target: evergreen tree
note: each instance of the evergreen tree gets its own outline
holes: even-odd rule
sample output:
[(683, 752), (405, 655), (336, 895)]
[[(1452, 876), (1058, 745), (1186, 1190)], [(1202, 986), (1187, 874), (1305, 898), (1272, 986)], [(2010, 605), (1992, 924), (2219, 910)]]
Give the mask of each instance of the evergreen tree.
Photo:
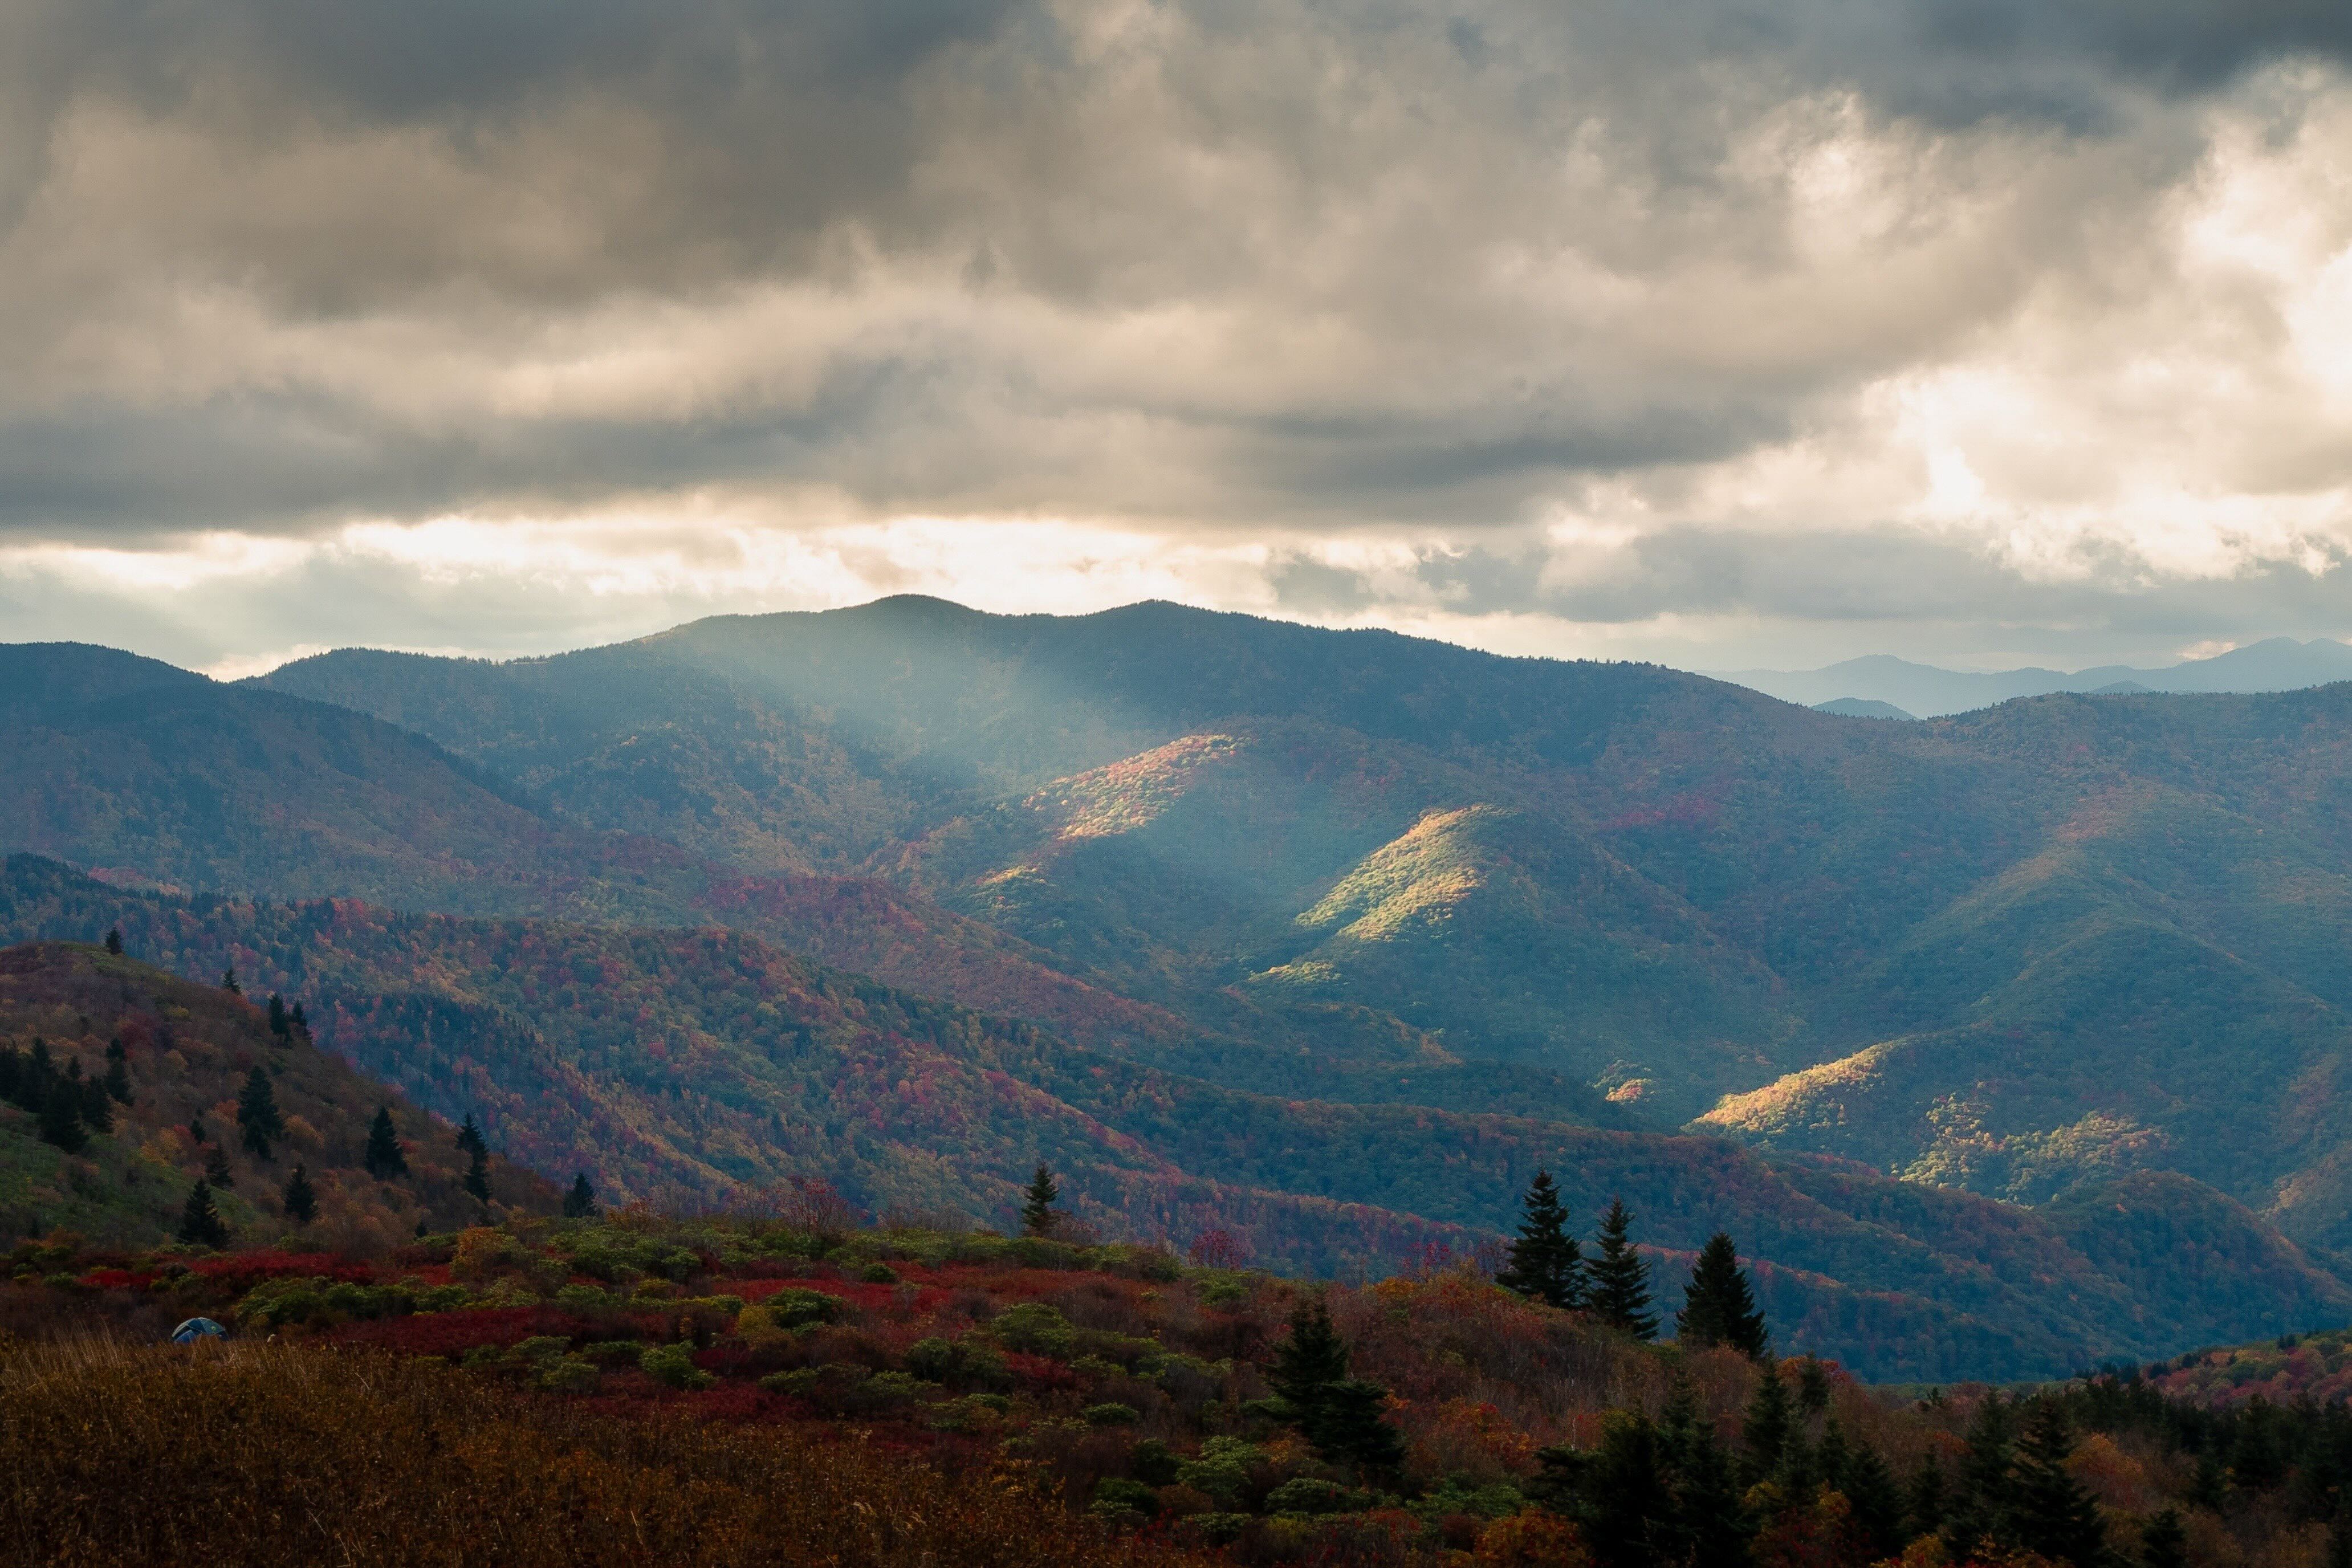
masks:
[(1944, 1475), (1937, 1456), (1930, 1452), (1914, 1476), (1906, 1499), (1906, 1527), (1913, 1538), (1939, 1533), (1947, 1522)]
[(1733, 1464), (1710, 1430), (1702, 1429), (1679, 1464), (1675, 1496), (1675, 1514), (1690, 1568), (1742, 1568), (1748, 1561), (1748, 1542), (1753, 1531)]
[(1601, 1568), (1649, 1568), (1668, 1559), (1679, 1522), (1675, 1517), (1675, 1501), (1662, 1461), (1655, 1427), (1636, 1411), (1615, 1410), (1604, 1416), (1601, 1440), (1584, 1473), (1580, 1520), (1595, 1563)]
[(310, 1028), (301, 1001), (298, 1000), (291, 1005), (290, 1019), (293, 1030), (307, 1040), (310, 1036)]
[(132, 1092), (127, 1070), (127, 1054), (119, 1038), (110, 1040), (106, 1054), (109, 1066), (103, 1081), (108, 1092), (114, 1100), (127, 1106), (132, 1103)]
[(566, 1218), (592, 1218), (597, 1212), (594, 1191), (584, 1173), (576, 1174), (574, 1184), (563, 1200), (562, 1212)]
[(234, 1177), (224, 1147), (216, 1144), (209, 1147), (205, 1167), (205, 1180), (214, 1187), (227, 1191), (234, 1186)]
[(2093, 1568), (2105, 1560), (2105, 1538), (2097, 1507), (2088, 1490), (2064, 1468), (2076, 1445), (2064, 1408), (2052, 1399), (2039, 1405), (2016, 1447), (2011, 1514), (2012, 1533), (2026, 1550), (2084, 1568)]
[(257, 1064), (251, 1069), (238, 1099), (236, 1119), (241, 1129), (243, 1146), (259, 1159), (271, 1160), (274, 1141), (286, 1137), (286, 1125), (275, 1098), (273, 1086), (264, 1069)]
[(178, 1232), (179, 1239), (184, 1243), (217, 1249), (227, 1245), (228, 1232), (215, 1207), (211, 1187), (205, 1180), (200, 1178), (192, 1186), (184, 1207)]
[(309, 1224), (317, 1218), (318, 1207), (315, 1191), (308, 1177), (305, 1166), (298, 1162), (283, 1192), (284, 1212), (299, 1224)]
[(1300, 1420), (1319, 1403), (1324, 1391), (1347, 1378), (1349, 1350), (1331, 1322), (1326, 1302), (1318, 1296), (1300, 1302), (1293, 1312), (1288, 1340), (1277, 1349), (1275, 1365), (1266, 1381)]
[(2012, 1499), (2013, 1422), (2010, 1408), (1997, 1390), (1988, 1393), (1970, 1423), (1956, 1500), (1947, 1513), (1946, 1537), (1956, 1556), (1964, 1556), (1987, 1541), (2004, 1545), (2010, 1539), (2009, 1518)]
[(1775, 1365), (1768, 1361), (1760, 1367), (1761, 1375), (1743, 1413), (1742, 1441), (1745, 1449), (1744, 1467), (1752, 1482), (1779, 1472), (1793, 1430), (1792, 1412), (1787, 1388)]
[(1037, 1166), (1026, 1188), (1021, 1212), (1024, 1234), (1043, 1237), (1050, 1235), (1059, 1217), (1054, 1206), (1059, 1196), (1058, 1187), (1048, 1166), (1041, 1162)]
[(1894, 1474), (1876, 1449), (1864, 1441), (1850, 1449), (1839, 1486), (1851, 1503), (1853, 1522), (1864, 1543), (1865, 1560), (1874, 1562), (1895, 1555), (1903, 1543), (1904, 1500)]
[(290, 1022), (283, 998), (279, 994), (273, 992), (268, 996), (267, 1007), (268, 1027), (272, 1034), (283, 1040), (290, 1036)]
[(1507, 1266), (1496, 1275), (1497, 1283), (1528, 1299), (1567, 1311), (1581, 1307), (1585, 1295), (1584, 1267), (1578, 1240), (1567, 1231), (1568, 1213), (1549, 1171), (1538, 1169), (1523, 1200), (1523, 1218), (1518, 1228), (1518, 1239), (1510, 1244)]
[(1825, 1367), (1817, 1357), (1809, 1354), (1800, 1363), (1799, 1406), (1809, 1415), (1819, 1415), (1830, 1409), (1831, 1391)]
[(486, 1207), (490, 1200), (490, 1189), (488, 1180), (488, 1156), (487, 1147), (478, 1138), (469, 1146), (467, 1166), (461, 1184), (465, 1190)]
[(241, 988), (233, 965), (225, 968), (220, 984), (223, 989), (232, 994), (241, 995)]
[(112, 1099), (104, 1078), (79, 1079), (78, 1062), (75, 1075), (69, 1084), (78, 1095), (82, 1121), (93, 1134), (107, 1134), (112, 1131)]
[(119, 927), (110, 927), (106, 934), (104, 940), (105, 950), (110, 955), (120, 956), (124, 953), (123, 940)]
[(44, 1087), (38, 1112), (38, 1137), (69, 1155), (80, 1152), (88, 1143), (79, 1091), (61, 1077), (49, 1075)]
[(1764, 1355), (1769, 1343), (1765, 1320), (1756, 1304), (1748, 1274), (1739, 1267), (1734, 1243), (1727, 1234), (1719, 1230), (1704, 1245), (1686, 1289), (1685, 1306), (1676, 1317), (1677, 1340), (1688, 1346), (1727, 1345), (1754, 1359)]
[(1648, 1266), (1630, 1239), (1631, 1215), (1620, 1199), (1613, 1197), (1600, 1231), (1597, 1254), (1591, 1265), (1586, 1305), (1604, 1323), (1643, 1340), (1655, 1339), (1658, 1324), (1657, 1315), (1651, 1312)]
[(371, 1125), (362, 1164), (371, 1175), (380, 1179), (407, 1175), (409, 1168), (388, 1108), (380, 1107)]
[(200, 1115), (193, 1116), (186, 1129), (189, 1136), (194, 1143), (200, 1145), (210, 1141), (208, 1132), (202, 1121)]
[[(2142, 1528), (2139, 1558), (2142, 1568), (2187, 1568), (2188, 1562), (2186, 1536), (2177, 1510), (2166, 1508), (2151, 1517)], [(2339, 1568), (2332, 1554), (2336, 1542), (2343, 1533), (2340, 1520), (2338, 1526), (2331, 1531), (2329, 1568)], [(2347, 1559), (2352, 1559), (2352, 1552), (2347, 1552)]]
[(1325, 1385), (1300, 1426), (1302, 1433), (1329, 1461), (1352, 1463), (1367, 1470), (1391, 1469), (1402, 1462), (1405, 1451), (1401, 1435), (1383, 1419), (1388, 1390), (1379, 1384), (1359, 1379), (1342, 1379)]

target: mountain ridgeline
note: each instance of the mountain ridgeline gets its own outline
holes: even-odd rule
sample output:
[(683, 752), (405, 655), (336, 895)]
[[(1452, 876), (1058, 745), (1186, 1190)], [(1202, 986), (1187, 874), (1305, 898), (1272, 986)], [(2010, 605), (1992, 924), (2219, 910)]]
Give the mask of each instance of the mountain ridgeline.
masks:
[[(349, 651), (228, 687), (102, 649), (0, 649), (5, 845), (95, 873), (23, 858), (8, 868), (5, 935), (87, 940), (115, 922), (156, 962), (204, 976), (237, 951), (269, 982), (320, 996), (320, 1037), (426, 1104), (461, 1081), (524, 1161), (558, 1175), (593, 1150), (620, 1192), (652, 1197), (819, 1174), (873, 1204), (1003, 1206), (1034, 1156), (1054, 1157), (1100, 1219), (1136, 1214), (1169, 1231), (1238, 1216), (1267, 1256), (1307, 1267), (1368, 1267), (1495, 1230), (1538, 1162), (1592, 1209), (1622, 1191), (1655, 1246), (1690, 1250), (1721, 1224), (1764, 1260), (1759, 1284), (1814, 1345), (1884, 1375), (2032, 1369), (2298, 1328), (2346, 1311), (2336, 1250), (2352, 1247), (2352, 973), (2340, 962), (2352, 918), (2352, 685), (2260, 695), (2047, 696), (1921, 724), (1861, 722), (1656, 667), (1506, 659), (1381, 632), (1333, 632), (1153, 603), (1082, 618), (991, 616), (903, 599), (851, 611), (703, 622), (637, 643), (504, 664)], [(1352, 1205), (1370, 1240), (1332, 1251), (1319, 1205)]]

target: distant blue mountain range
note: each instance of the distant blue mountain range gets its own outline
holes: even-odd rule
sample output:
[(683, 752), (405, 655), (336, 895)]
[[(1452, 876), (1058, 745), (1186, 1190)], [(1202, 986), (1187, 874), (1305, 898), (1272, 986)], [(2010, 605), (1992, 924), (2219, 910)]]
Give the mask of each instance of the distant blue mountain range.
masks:
[(2326, 638), (2304, 642), (2280, 636), (2211, 657), (2151, 670), (2108, 664), (2070, 674), (2036, 667), (1986, 674), (1953, 671), (1887, 655), (1868, 655), (1810, 671), (1748, 670), (1708, 674), (1789, 701), (1837, 712), (1896, 716), (1846, 704), (1886, 705), (1920, 718), (1979, 708), (2015, 698), (2063, 692), (2128, 694), (2141, 692), (2263, 692), (2297, 689), (2352, 679), (2352, 645)]

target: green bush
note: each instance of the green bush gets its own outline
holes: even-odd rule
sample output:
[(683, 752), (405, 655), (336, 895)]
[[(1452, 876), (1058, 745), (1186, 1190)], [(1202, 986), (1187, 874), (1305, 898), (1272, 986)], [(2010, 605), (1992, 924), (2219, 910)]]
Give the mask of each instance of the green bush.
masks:
[(1108, 1402), (1086, 1407), (1081, 1413), (1084, 1420), (1094, 1427), (1117, 1427), (1132, 1426), (1140, 1420), (1140, 1413), (1131, 1406), (1122, 1403)]
[(594, 1387), (599, 1380), (599, 1370), (595, 1364), (583, 1357), (567, 1355), (552, 1361), (535, 1378), (536, 1386), (543, 1390), (559, 1393), (580, 1393)]
[(894, 1284), (899, 1282), (900, 1275), (887, 1263), (877, 1261), (868, 1264), (860, 1270), (859, 1277), (863, 1282), (880, 1284)]
[(645, 1350), (639, 1358), (638, 1368), (667, 1386), (685, 1390), (707, 1388), (717, 1380), (693, 1364), (690, 1349), (683, 1344), (667, 1344)]
[(795, 1330), (815, 1323), (829, 1323), (838, 1320), (843, 1303), (839, 1298), (807, 1288), (789, 1287), (772, 1295), (764, 1302), (778, 1322), (787, 1328)]
[(1269, 1493), (1265, 1502), (1268, 1512), (1298, 1515), (1318, 1515), (1356, 1511), (1369, 1505), (1369, 1499), (1363, 1494), (1330, 1481), (1298, 1476), (1283, 1483)]
[(990, 1322), (987, 1332), (1008, 1349), (1066, 1361), (1075, 1347), (1075, 1332), (1067, 1321), (1056, 1309), (1044, 1303), (1025, 1302), (1004, 1311)]
[(1160, 1511), (1160, 1500), (1153, 1489), (1139, 1481), (1120, 1477), (1108, 1477), (1097, 1481), (1089, 1511), (1101, 1515), (1139, 1514), (1147, 1519), (1156, 1517)]
[(602, 1366), (633, 1365), (638, 1363), (646, 1348), (640, 1342), (634, 1340), (617, 1340), (590, 1343), (583, 1347), (580, 1354), (593, 1364)]
[(1155, 1488), (1173, 1484), (1178, 1479), (1181, 1461), (1162, 1440), (1155, 1438), (1146, 1438), (1137, 1442), (1129, 1455), (1129, 1464), (1137, 1479)]

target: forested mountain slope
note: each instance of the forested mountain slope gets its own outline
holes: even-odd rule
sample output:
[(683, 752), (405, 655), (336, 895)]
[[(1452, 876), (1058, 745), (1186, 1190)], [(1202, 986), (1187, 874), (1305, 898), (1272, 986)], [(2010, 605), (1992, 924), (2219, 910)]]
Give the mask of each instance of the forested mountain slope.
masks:
[(1007, 1219), (1034, 1161), (1053, 1163), (1076, 1211), (1114, 1230), (1186, 1242), (1213, 1227), (1239, 1233), (1261, 1258), (1323, 1271), (1391, 1269), (1439, 1245), (1462, 1249), (1503, 1228), (1538, 1164), (1558, 1173), (1589, 1218), (1614, 1193), (1637, 1208), (1643, 1239), (1685, 1257), (1718, 1227), (1732, 1227), (1760, 1262), (1760, 1289), (1791, 1341), (1884, 1377), (2017, 1375), (2328, 1321), (2352, 1311), (2352, 1290), (2238, 1205), (2185, 1178), (2134, 1178), (2043, 1214), (1820, 1161), (1772, 1164), (1722, 1140), (1570, 1127), (1526, 1118), (1282, 1100), (1236, 1092), (1075, 1047), (1034, 1027), (922, 999), (793, 958), (745, 936), (392, 915), (345, 901), (276, 905), (120, 892), (26, 856), (0, 876), (0, 937), (119, 925), (132, 951), (195, 975), (232, 961), (257, 982), (299, 989), (322, 1042), (443, 1113), (476, 1113), (500, 1149), (551, 1175), (588, 1168), (609, 1196), (693, 1208), (798, 1176), (822, 1176), (869, 1207)]
[[(249, 1246), (299, 1237), (326, 1246), (383, 1249), (405, 1239), (419, 1224), (447, 1228), (504, 1216), (555, 1213), (559, 1197), (549, 1182), (495, 1155), (487, 1164), (487, 1203), (464, 1189), (468, 1156), (457, 1147), (453, 1127), (317, 1046), (304, 1023), (273, 1029), (269, 1011), (248, 998), (89, 945), (45, 943), (0, 949), (0, 1051), (11, 1051), (0, 1100), (0, 1232), (13, 1237), (64, 1229), (110, 1246), (149, 1244), (175, 1235), (193, 1183), (207, 1176), (215, 1209), (239, 1241)], [(370, 1135), (379, 1112), (390, 1116), (400, 1152), (399, 1168), (368, 1167)], [(289, 1212), (286, 1193), (299, 1164), (316, 1210), (308, 1219)], [(248, 1105), (255, 1070), (266, 1076), (273, 1124)]]
[[(2197, 1178), (2318, 1247), (2352, 1243), (2352, 1124), (2342, 1097), (2352, 913), (2352, 685), (2263, 696), (2046, 697), (1917, 726), (1845, 720), (1660, 668), (1506, 659), (1381, 633), (1340, 633), (1154, 604), (1082, 618), (997, 617), (905, 599), (840, 612), (708, 621), (635, 643), (502, 665), (354, 652), (298, 663), (249, 687), (7, 718), (11, 768), (44, 807), (11, 843), (180, 885), (281, 896), (338, 893), (398, 909), (670, 926), (719, 925), (906, 988), (1041, 1024), (1119, 1073), (1150, 1070), (1221, 1092), (1663, 1130), (1705, 1114), (1706, 1130), (1915, 1177), (1870, 1199), (1902, 1207), (1922, 1181), (2053, 1205), (2047, 1222), (2120, 1179), (2168, 1171)], [(1266, 1145), (1261, 1129), (1191, 1174), (1402, 1209), (1421, 1201), (1339, 1181), (1354, 1155), (1328, 1139)], [(1470, 1135), (1419, 1111), (1392, 1124), (1399, 1147)], [(1490, 1225), (1500, 1210), (1434, 1207), (1427, 1218)], [(224, 809), (183, 821), (172, 814), (211, 789)]]
[(1912, 727), (1846, 721), (1659, 668), (1505, 659), (1381, 633), (1339, 633), (1153, 604), (1079, 618), (986, 616), (926, 600), (819, 614), (717, 619), (635, 643), (501, 666), (349, 653), (289, 665), (268, 683), (409, 724), (583, 823), (645, 826), (749, 868), (775, 842), (809, 861), (872, 872), (1016, 938), (1069, 973), (1207, 1028), (1263, 1040), (1276, 1019), (1309, 1044), (1356, 1040), (1385, 1019), (1464, 1061), (1534, 1064), (1591, 1084), (1659, 1125), (1711, 1112), (1709, 1126), (1996, 1193), (2042, 1198), (2120, 1169), (2176, 1168), (2211, 1181), (2314, 1240), (2352, 1245), (2340, 1009), (2352, 1001), (2352, 685), (2261, 696), (2045, 697)]

